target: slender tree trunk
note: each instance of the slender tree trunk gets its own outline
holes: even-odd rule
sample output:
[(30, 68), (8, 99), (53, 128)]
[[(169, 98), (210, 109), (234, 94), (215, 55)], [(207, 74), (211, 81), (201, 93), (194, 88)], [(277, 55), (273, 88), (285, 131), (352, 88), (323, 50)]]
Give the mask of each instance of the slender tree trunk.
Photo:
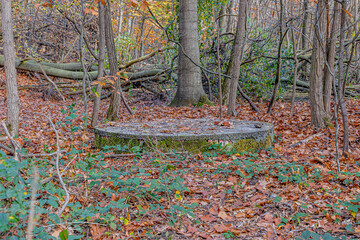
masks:
[(341, 109), (343, 122), (343, 130), (344, 134), (343, 141), (343, 150), (345, 155), (349, 150), (349, 128), (348, 115), (345, 103), (344, 92), (343, 86), (345, 86), (344, 82), (346, 81), (344, 78), (344, 60), (345, 46), (344, 42), (345, 40), (345, 36), (346, 12), (343, 10), (347, 10), (347, 0), (343, 0), (342, 3), (341, 19), (340, 28), (340, 34), (339, 55), (339, 81), (338, 88), (339, 104)]
[[(97, 80), (100, 81), (103, 76), (104, 78), (104, 70), (105, 48), (105, 30), (104, 5), (99, 0), (98, 4), (99, 8), (99, 18), (98, 22), (99, 26), (98, 45), (99, 54), (98, 61), (98, 73)], [(92, 119), (91, 126), (95, 127), (96, 126), (98, 122), (100, 106), (101, 98), (101, 92), (102, 88), (100, 83), (98, 83), (96, 87), (96, 95), (94, 103)]]
[(335, 57), (336, 51), (336, 46), (338, 30), (339, 30), (338, 25), (339, 23), (340, 5), (339, 3), (335, 1), (334, 5), (333, 20), (330, 35), (329, 37), (327, 47), (328, 45), (326, 56), (328, 64), (330, 68), (330, 69), (326, 66), (324, 66), (324, 107), (328, 118), (330, 118), (331, 112), (331, 108), (332, 86), (332, 77), (331, 72), (334, 72)]
[(304, 14), (302, 25), (302, 48), (303, 50), (306, 49), (307, 45), (308, 26), (309, 17), (308, 13), (309, 7), (308, 9), (309, 0), (304, 0), (303, 10)]
[(5, 72), (6, 83), (7, 97), (7, 106), (6, 125), (10, 134), (14, 136), (18, 135), (19, 125), (19, 101), (16, 70), (15, 63), (15, 51), (14, 46), (13, 27), (11, 14), (12, 12), (11, 5), (11, 1), (7, 0), (1, 0), (1, 6), (2, 10), (1, 14), (2, 18), (2, 23), (4, 54), (5, 62), (4, 60)]
[(235, 16), (231, 16), (235, 14), (235, 2), (237, 1), (233, 0), (228, 0), (230, 1), (228, 5), (228, 9), (227, 13), (230, 15), (232, 15), (227, 18), (227, 25), (226, 32), (231, 32), (233, 31), (234, 17)]
[(294, 67), (293, 82), (292, 95), (291, 100), (290, 117), (290, 118), (293, 116), (294, 112), (294, 103), (296, 91), (296, 86), (298, 75), (298, 66), (297, 49), (297, 45), (295, 37), (294, 31), (292, 28), (291, 32), (293, 45), (294, 59)]
[(124, 11), (123, 4), (122, 0), (120, 0), (119, 3), (119, 8), (118, 23), (117, 36), (120, 37), (121, 35), (123, 20)]
[[(309, 16), (309, 0), (304, 0), (303, 8), (304, 16), (303, 15), (302, 27), (301, 46), (302, 50), (306, 49), (308, 46), (308, 38), (310, 38), (308, 28), (308, 22), (310, 21)], [(303, 79), (305, 79), (307, 74), (307, 65), (304, 65), (301, 70), (302, 70), (301, 77)]]
[(275, 101), (276, 97), (280, 82), (281, 72), (280, 73), (281, 65), (281, 56), (282, 46), (284, 38), (285, 37), (287, 32), (286, 31), (284, 35), (283, 32), (283, 16), (284, 12), (283, 8), (284, 8), (282, 0), (280, 0), (280, 17), (279, 22), (280, 20), (279, 35), (279, 40), (277, 58), (277, 66), (275, 80), (275, 85), (274, 85), (272, 97), (269, 104), (268, 108), (267, 113), (271, 113), (272, 108)]
[(227, 22), (228, 16), (224, 16), (227, 14), (226, 8), (227, 9), (226, 5), (224, 4), (222, 4), (221, 9), (219, 13), (219, 16), (217, 17), (220, 17), (218, 21), (218, 23), (220, 31), (220, 35), (224, 33), (225, 33), (227, 26)]
[(230, 74), (231, 78), (230, 86), (229, 91), (229, 98), (228, 109), (227, 114), (234, 116), (236, 115), (236, 102), (237, 90), (239, 82), (240, 69), (243, 55), (243, 47), (245, 43), (245, 32), (247, 16), (246, 14), (246, 10), (248, 2), (247, 0), (239, 0), (239, 8), (237, 28), (235, 39), (231, 56), (230, 64), (232, 65)]
[(325, 118), (326, 116), (324, 107), (323, 98), (323, 67), (325, 62), (324, 59), (324, 53), (323, 48), (325, 48), (324, 39), (326, 35), (326, 0), (318, 0), (317, 6), (316, 8), (314, 26), (315, 26), (313, 38), (313, 47), (311, 60), (310, 83), (310, 96), (311, 118), (311, 122), (315, 127), (324, 128), (326, 127)]
[(196, 65), (200, 65), (198, 38), (198, 28), (197, 5), (197, 0), (180, 0), (179, 5), (179, 40), (180, 44), (179, 49), (179, 55), (178, 74), (177, 91), (175, 96), (170, 105), (171, 106), (184, 106), (209, 102), (202, 85), (200, 68)]

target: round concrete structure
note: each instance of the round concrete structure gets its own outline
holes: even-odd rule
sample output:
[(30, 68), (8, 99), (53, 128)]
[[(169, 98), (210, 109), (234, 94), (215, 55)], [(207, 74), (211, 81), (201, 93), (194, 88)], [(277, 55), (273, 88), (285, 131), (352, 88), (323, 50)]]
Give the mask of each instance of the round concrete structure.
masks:
[(273, 126), (269, 123), (249, 121), (229, 120), (225, 120), (221, 121), (217, 119), (205, 118), (200, 119), (170, 119), (136, 123), (111, 123), (99, 126), (94, 129), (95, 135), (95, 147), (100, 148), (105, 146), (126, 145), (130, 148), (145, 143), (151, 148), (157, 148), (163, 151), (173, 150), (194, 152), (206, 150), (215, 143), (222, 142), (229, 148), (239, 152), (244, 151), (253, 151), (262, 148), (266, 148), (271, 146), (273, 139)]

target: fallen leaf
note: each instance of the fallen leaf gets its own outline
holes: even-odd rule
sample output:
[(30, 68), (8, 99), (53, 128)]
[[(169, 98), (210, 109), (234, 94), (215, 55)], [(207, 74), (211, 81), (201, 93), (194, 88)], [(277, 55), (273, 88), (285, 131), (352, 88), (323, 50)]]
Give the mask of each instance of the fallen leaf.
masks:
[(203, 215), (205, 216), (201, 216), (200, 219), (206, 222), (211, 222), (216, 221), (216, 218), (211, 216), (212, 215)]
[(223, 233), (228, 231), (229, 229), (229, 227), (228, 227), (223, 224), (220, 225), (216, 224), (215, 223), (214, 228), (218, 233)]
[(225, 213), (227, 212), (221, 211), (218, 213), (218, 217), (226, 221), (232, 221), (233, 220), (232, 217), (229, 216)]

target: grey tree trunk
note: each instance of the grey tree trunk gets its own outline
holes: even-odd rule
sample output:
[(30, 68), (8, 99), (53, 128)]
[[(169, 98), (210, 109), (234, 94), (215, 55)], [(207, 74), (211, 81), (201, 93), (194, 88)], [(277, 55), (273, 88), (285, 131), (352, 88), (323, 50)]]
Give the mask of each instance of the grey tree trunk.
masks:
[(339, 28), (340, 3), (336, 2), (334, 4), (333, 21), (329, 38), (328, 42), (328, 46), (326, 56), (329, 68), (326, 66), (324, 66), (324, 105), (325, 111), (328, 117), (330, 118), (331, 112), (331, 105), (332, 89), (332, 85), (333, 77), (331, 73), (332, 72), (334, 72), (335, 56), (336, 52), (336, 48), (337, 36), (339, 30), (338, 26)]
[(325, 48), (325, 43), (324, 39), (326, 35), (326, 5), (325, 0), (319, 0), (316, 8), (314, 25), (313, 46), (311, 61), (310, 82), (310, 95), (311, 117), (311, 122), (315, 127), (324, 128), (326, 127), (325, 118), (326, 116), (324, 107), (323, 98), (323, 67), (325, 62), (324, 59), (324, 53), (323, 48)]
[(267, 113), (271, 113), (271, 112), (273, 105), (275, 102), (276, 97), (280, 82), (281, 73), (280, 68), (281, 70), (281, 58), (282, 46), (285, 35), (286, 37), (287, 30), (284, 35), (283, 32), (283, 25), (284, 11), (283, 0), (280, 0), (280, 4), (279, 29), (279, 40), (278, 49), (277, 62), (277, 66), (275, 80), (275, 85), (274, 85), (272, 97), (269, 104), (268, 108)]
[(174, 98), (170, 104), (170, 106), (186, 106), (209, 102), (202, 85), (201, 76), (201, 71), (199, 67), (200, 63), (199, 55), (198, 32), (197, 1), (195, 0), (180, 0), (179, 5), (179, 40), (180, 44), (179, 49), (179, 55), (178, 74), (177, 91)]
[(226, 10), (227, 10), (226, 4), (222, 4), (221, 9), (219, 13), (219, 18), (218, 22), (220, 31), (220, 34), (222, 34), (226, 32), (227, 24), (228, 20), (227, 22), (228, 16), (226, 16), (227, 12)]
[(228, 5), (228, 9), (227, 13), (230, 15), (227, 19), (227, 25), (226, 32), (232, 32), (233, 30), (234, 16), (230, 16), (235, 14), (234, 7), (235, 9), (235, 0), (228, 0), (230, 1)]
[(15, 63), (15, 51), (14, 46), (13, 27), (11, 14), (12, 12), (11, 5), (11, 1), (7, 0), (1, 0), (1, 6), (2, 10), (1, 14), (2, 18), (2, 23), (4, 56), (5, 76), (6, 80), (7, 100), (7, 114), (6, 125), (10, 134), (14, 136), (18, 134), (19, 126), (19, 101), (16, 70)]
[(344, 133), (343, 140), (343, 149), (345, 155), (349, 150), (349, 126), (348, 115), (345, 103), (344, 95), (344, 91), (343, 87), (345, 86), (345, 81), (346, 81), (344, 77), (345, 75), (344, 66), (345, 40), (345, 35), (346, 13), (347, 12), (343, 11), (347, 9), (347, 0), (343, 0), (342, 3), (341, 19), (340, 28), (340, 32), (339, 55), (339, 63), (338, 61), (339, 67), (339, 85), (338, 89), (339, 103), (341, 109), (343, 122), (343, 129)]
[(303, 51), (307, 46), (307, 42), (308, 26), (309, 17), (308, 12), (309, 7), (308, 6), (309, 0), (304, 0), (303, 10), (304, 14), (302, 25), (302, 47)]
[(240, 70), (243, 54), (243, 47), (245, 43), (245, 33), (246, 21), (247, 17), (246, 14), (246, 10), (248, 2), (247, 0), (239, 0), (239, 8), (237, 28), (233, 49), (230, 64), (232, 65), (230, 74), (231, 80), (229, 90), (229, 98), (228, 109), (227, 114), (234, 116), (236, 115), (235, 107), (236, 109), (236, 100), (238, 84), (239, 80)]
[(106, 118), (111, 121), (114, 121), (118, 119), (118, 115), (120, 110), (120, 106), (121, 96), (120, 97), (121, 85), (119, 79), (117, 79), (118, 65), (116, 50), (114, 40), (111, 16), (110, 4), (108, 0), (105, 5), (105, 31), (106, 47), (108, 56), (110, 72), (110, 75), (115, 84), (115, 89), (111, 96), (110, 102)]
[[(104, 9), (104, 5), (99, 0), (98, 4), (99, 8), (99, 18), (98, 22), (99, 26), (98, 47), (99, 52), (98, 61), (98, 73), (97, 80), (101, 82), (101, 78), (104, 77), (104, 70), (105, 48), (105, 20), (104, 16), (105, 12)], [(100, 104), (101, 100), (101, 91), (102, 89), (101, 84), (97, 84), (96, 89), (97, 95), (94, 102), (94, 103), (91, 126), (95, 127), (97, 125), (99, 117)]]

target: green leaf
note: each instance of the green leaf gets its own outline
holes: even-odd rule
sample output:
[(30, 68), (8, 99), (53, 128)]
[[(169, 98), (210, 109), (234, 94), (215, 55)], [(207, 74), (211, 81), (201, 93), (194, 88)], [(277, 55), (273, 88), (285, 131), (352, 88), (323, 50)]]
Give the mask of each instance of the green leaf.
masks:
[(303, 232), (302, 235), (303, 238), (306, 239), (310, 238), (310, 236), (311, 232), (308, 230), (307, 230)]
[(115, 230), (116, 230), (117, 226), (116, 223), (112, 222), (109, 224), (112, 229)]
[(347, 231), (352, 232), (354, 231), (353, 226), (352, 224), (348, 224), (345, 228)]
[(281, 221), (284, 223), (288, 223), (288, 220), (285, 218), (281, 218)]
[(69, 240), (73, 240), (82, 239), (80, 238), (84, 237), (84, 235), (80, 235), (78, 236), (74, 235), (70, 235), (68, 239)]
[(48, 204), (52, 206), (53, 207), (57, 208), (58, 207), (58, 203), (54, 200), (53, 199), (49, 199), (48, 202)]
[(61, 240), (68, 240), (69, 236), (68, 230), (66, 229), (65, 229), (59, 233), (59, 236)]
[(305, 213), (300, 213), (302, 212), (298, 213), (297, 212), (296, 217), (305, 217), (308, 215)]

